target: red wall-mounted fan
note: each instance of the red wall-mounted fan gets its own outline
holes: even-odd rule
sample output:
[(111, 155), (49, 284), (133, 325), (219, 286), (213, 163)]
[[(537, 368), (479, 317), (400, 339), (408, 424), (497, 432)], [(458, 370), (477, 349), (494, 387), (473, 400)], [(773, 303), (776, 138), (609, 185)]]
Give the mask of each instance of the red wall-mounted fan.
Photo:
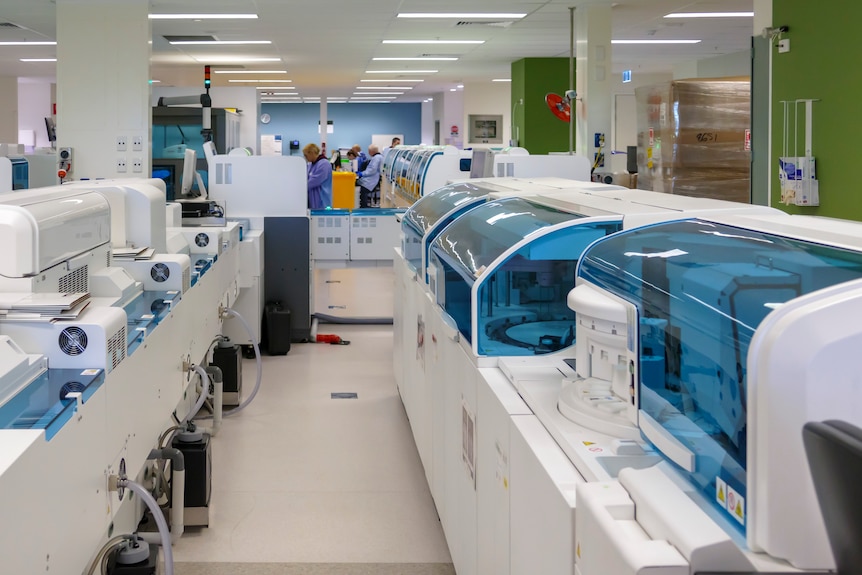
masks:
[(546, 104), (554, 115), (559, 119), (565, 122), (571, 122), (571, 104), (569, 99), (558, 95), (554, 93), (548, 93), (545, 97)]

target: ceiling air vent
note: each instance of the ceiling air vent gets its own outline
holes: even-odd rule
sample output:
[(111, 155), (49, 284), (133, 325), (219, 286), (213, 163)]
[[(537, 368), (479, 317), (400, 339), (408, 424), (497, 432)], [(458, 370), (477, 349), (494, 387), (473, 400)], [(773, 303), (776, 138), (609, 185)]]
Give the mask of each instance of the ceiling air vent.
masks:
[(167, 35), (163, 37), (169, 42), (212, 42), (216, 41), (216, 38), (210, 35)]
[(515, 21), (490, 21), (482, 20), (472, 21), (467, 20), (463, 21), (458, 21), (455, 25), (455, 27), (473, 26), (488, 27), (506, 28), (512, 25)]

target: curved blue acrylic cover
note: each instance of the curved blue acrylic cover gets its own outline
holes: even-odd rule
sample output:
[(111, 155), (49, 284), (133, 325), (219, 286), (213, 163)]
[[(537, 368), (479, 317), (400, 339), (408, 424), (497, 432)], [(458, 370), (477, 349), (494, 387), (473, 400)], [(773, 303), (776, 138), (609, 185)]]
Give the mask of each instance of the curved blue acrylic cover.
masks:
[[(431, 261), (436, 269), (435, 286), (438, 304), (454, 319), (466, 341), (475, 342), (479, 355), (528, 355), (546, 353), (572, 344), (574, 315), (565, 303), (568, 291), (574, 287), (576, 264), (586, 246), (604, 236), (620, 229), (621, 221), (584, 220), (584, 215), (564, 212), (520, 198), (508, 198), (489, 202), (466, 212), (446, 227), (432, 245)], [(478, 283), (474, 318), (473, 313), (472, 290), (474, 283)], [(515, 245), (520, 247), (503, 260), (498, 259)]]
[[(417, 200), (406, 213), (402, 221), (403, 242), (402, 246), (404, 257), (414, 269), (422, 269), (422, 251), (427, 250), (430, 243), (446, 225), (465, 211), (484, 201), (489, 191), (475, 184), (465, 182), (445, 186)], [(432, 235), (426, 237), (430, 230)]]
[(862, 253), (699, 220), (683, 220), (622, 232), (593, 245), (581, 260), (578, 276), (638, 307), (642, 323), (639, 336), (640, 355), (640, 409), (694, 455), (694, 469), (688, 473), (705, 497), (738, 521), (739, 529), (744, 530), (745, 509), (742, 503), (729, 510), (727, 502), (731, 491), (737, 502), (745, 502), (746, 491), (747, 354), (755, 330), (772, 309), (792, 299), (832, 285), (862, 277)]
[(472, 282), (489, 265), (507, 250), (535, 232), (544, 228), (583, 217), (580, 215), (561, 211), (519, 198), (506, 198), (488, 203), (466, 214), (449, 225), (433, 243), (432, 250), (468, 281)]

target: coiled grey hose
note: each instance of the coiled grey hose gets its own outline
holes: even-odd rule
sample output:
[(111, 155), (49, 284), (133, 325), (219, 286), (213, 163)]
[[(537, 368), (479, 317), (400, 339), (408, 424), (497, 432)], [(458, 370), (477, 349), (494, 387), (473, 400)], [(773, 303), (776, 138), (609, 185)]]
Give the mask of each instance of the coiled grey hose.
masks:
[(247, 321), (237, 312), (230, 308), (226, 308), (225, 315), (238, 319), (246, 331), (252, 343), (255, 353), (257, 373), (256, 376), (256, 382), (251, 394), (238, 406), (230, 410), (224, 412), (224, 416), (234, 415), (242, 410), (253, 401), (259, 390), (261, 385), (262, 375), (262, 363), (260, 350), (251, 328)]
[(201, 394), (189, 412), (180, 422), (180, 426), (184, 426), (189, 421), (196, 415), (203, 405), (205, 401), (210, 395), (210, 378), (206, 371), (200, 365), (194, 365), (192, 370), (200, 376), (202, 387)]
[(86, 575), (94, 575), (94, 574), (98, 566), (100, 569), (100, 573), (104, 571), (104, 562), (107, 555), (112, 549), (119, 546), (123, 542), (131, 539), (135, 536), (128, 534), (124, 535), (116, 536), (106, 542), (91, 562)]
[(164, 575), (173, 575), (174, 571), (171, 537), (167, 523), (163, 514), (157, 503), (148, 490), (141, 485), (129, 479), (122, 478), (118, 480), (118, 486), (126, 487), (139, 496), (147, 506), (155, 519), (161, 539), (165, 566)]

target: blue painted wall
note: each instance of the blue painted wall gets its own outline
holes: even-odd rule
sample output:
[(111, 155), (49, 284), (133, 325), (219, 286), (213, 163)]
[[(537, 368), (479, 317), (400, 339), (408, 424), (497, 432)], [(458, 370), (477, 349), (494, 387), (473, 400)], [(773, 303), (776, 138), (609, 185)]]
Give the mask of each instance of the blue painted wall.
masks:
[[(328, 120), (333, 121), (334, 133), (327, 136), (327, 151), (331, 152), (335, 148), (348, 147), (358, 143), (365, 151), (371, 142), (371, 134), (404, 134), (403, 144), (417, 144), (421, 142), (421, 103), (363, 104), (335, 104), (330, 103), (327, 107)], [(320, 136), (317, 131), (320, 118), (320, 106), (316, 104), (305, 104), (263, 103), (260, 110), (271, 115), (271, 123), (261, 126), (261, 134), (280, 134), (283, 138), (283, 154), (289, 155), (289, 140), (300, 140), (300, 149), (310, 142), (320, 144)]]

